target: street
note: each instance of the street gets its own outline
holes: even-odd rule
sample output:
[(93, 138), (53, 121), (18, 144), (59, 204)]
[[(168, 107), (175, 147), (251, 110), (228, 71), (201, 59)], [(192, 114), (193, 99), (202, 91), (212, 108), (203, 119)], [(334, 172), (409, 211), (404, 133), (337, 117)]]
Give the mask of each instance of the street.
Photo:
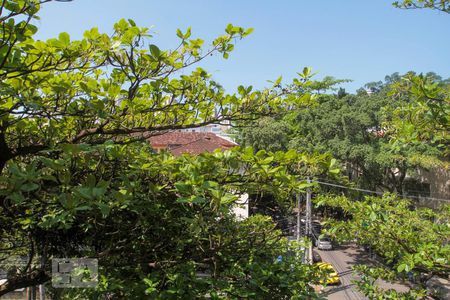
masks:
[[(330, 286), (325, 289), (322, 295), (329, 300), (339, 300), (346, 299), (350, 300), (367, 299), (359, 291), (358, 293), (356, 285), (352, 281), (356, 279), (351, 268), (357, 264), (364, 264), (373, 265), (373, 260), (370, 259), (363, 249), (353, 244), (346, 245), (342, 245), (330, 251), (314, 250), (319, 253), (323, 261), (332, 264), (340, 276), (341, 284), (336, 286)], [(408, 291), (408, 286), (400, 284), (392, 284), (383, 281), (378, 284), (383, 288), (388, 289), (393, 288), (399, 291)]]

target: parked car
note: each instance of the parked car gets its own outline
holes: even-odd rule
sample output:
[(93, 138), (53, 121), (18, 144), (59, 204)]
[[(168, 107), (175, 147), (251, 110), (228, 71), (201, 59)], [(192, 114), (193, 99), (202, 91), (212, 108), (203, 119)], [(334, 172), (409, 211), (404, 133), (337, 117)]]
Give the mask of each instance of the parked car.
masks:
[(315, 238), (315, 243), (316, 247), (320, 250), (332, 250), (333, 248), (332, 241), (330, 237), (326, 236), (319, 236)]
[[(338, 273), (330, 263), (322, 262), (316, 264), (318, 265), (320, 270), (326, 271), (328, 274), (326, 281), (327, 286), (328, 285), (340, 284), (340, 279)], [(326, 283), (325, 282), (321, 282), (324, 283)]]

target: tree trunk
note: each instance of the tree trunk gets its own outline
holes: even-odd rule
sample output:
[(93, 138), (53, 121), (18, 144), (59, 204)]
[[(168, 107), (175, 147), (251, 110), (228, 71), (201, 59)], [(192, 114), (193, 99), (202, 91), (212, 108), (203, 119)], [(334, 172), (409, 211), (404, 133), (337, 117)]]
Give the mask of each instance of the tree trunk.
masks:
[[(17, 289), (31, 287), (44, 283), (50, 280), (52, 278), (43, 270), (36, 270), (34, 272), (8, 280), (7, 283), (0, 285), (0, 297), (4, 295)], [(36, 292), (35, 293), (36, 296)]]

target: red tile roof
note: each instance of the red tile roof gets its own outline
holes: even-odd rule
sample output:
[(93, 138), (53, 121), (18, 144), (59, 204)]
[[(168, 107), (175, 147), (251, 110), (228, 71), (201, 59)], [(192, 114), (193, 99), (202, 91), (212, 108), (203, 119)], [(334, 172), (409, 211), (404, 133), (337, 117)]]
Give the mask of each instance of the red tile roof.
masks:
[(235, 143), (218, 136), (216, 134), (209, 132), (177, 132), (170, 132), (160, 135), (151, 137), (148, 139), (153, 148), (161, 148), (168, 149), (175, 155), (180, 155), (184, 153), (189, 153), (195, 155), (205, 152), (211, 152), (217, 149), (228, 149), (239, 145)]

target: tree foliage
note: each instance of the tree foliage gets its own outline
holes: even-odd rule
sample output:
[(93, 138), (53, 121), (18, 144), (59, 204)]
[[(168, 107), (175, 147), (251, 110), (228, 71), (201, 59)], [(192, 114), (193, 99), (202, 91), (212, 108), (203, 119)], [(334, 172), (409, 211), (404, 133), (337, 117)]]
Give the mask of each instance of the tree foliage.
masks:
[[(422, 283), (433, 276), (447, 278), (450, 273), (450, 246), (449, 242), (450, 230), (449, 222), (450, 216), (449, 205), (442, 205), (440, 209), (435, 211), (427, 208), (421, 208), (413, 209), (410, 201), (386, 194), (383, 198), (368, 196), (362, 201), (354, 201), (345, 197), (327, 196), (322, 196), (317, 199), (317, 205), (325, 205), (342, 208), (350, 217), (346, 222), (330, 220), (331, 224), (329, 232), (342, 240), (352, 240), (357, 239), (360, 244), (369, 246), (381, 257), (385, 260), (387, 267), (382, 271), (365, 267), (361, 267), (357, 270), (366, 277), (360, 285), (365, 293), (377, 293), (373, 288), (373, 279), (384, 278), (392, 280), (407, 277), (408, 273), (414, 275), (418, 278), (424, 275)], [(414, 299), (410, 297), (404, 299)]]
[(400, 101), (393, 102), (384, 92), (380, 92), (369, 95), (349, 95), (340, 99), (334, 96), (326, 96), (321, 98), (318, 105), (307, 111), (299, 111), (293, 120), (296, 127), (290, 146), (302, 151), (314, 149), (321, 152), (330, 152), (344, 164), (352, 180), (359, 181), (360, 185), (374, 189), (380, 188), (399, 192), (403, 192), (403, 182), (407, 173), (411, 174), (418, 167), (432, 167), (439, 166), (440, 149), (432, 145), (423, 144), (407, 145), (391, 143), (391, 137), (384, 127), (385, 121), (389, 116), (390, 111), (395, 110), (404, 104)]
[(448, 154), (448, 149), (450, 138), (450, 80), (444, 80), (439, 76), (434, 73), (420, 74), (409, 72), (400, 80), (391, 85), (391, 89), (390, 94), (398, 101), (401, 99), (406, 99), (403, 104), (393, 110), (391, 119), (386, 122), (386, 127), (391, 130), (392, 136), (401, 142), (411, 144), (424, 142), (437, 145)]
[[(289, 203), (293, 193), (310, 186), (302, 180), (307, 176), (336, 176), (339, 172), (328, 151), (354, 160), (371, 172), (373, 163), (391, 169), (410, 163), (410, 151), (429, 151), (426, 144), (413, 149), (393, 148), (367, 130), (381, 125), (377, 111), (387, 99), (376, 96), (315, 96), (332, 89), (340, 81), (328, 76), (321, 81), (312, 80), (311, 68), (305, 68), (291, 84), (283, 85), (280, 76), (268, 90), (254, 91), (252, 87), (239, 86), (236, 94), (227, 94), (208, 72), (197, 65), (212, 54), (228, 58), (236, 42), (253, 31), (229, 24), (224, 33), (205, 47), (205, 41), (191, 37), (191, 29), (176, 32), (180, 43), (173, 49), (161, 49), (153, 43), (150, 29), (136, 26), (135, 21), (123, 19), (116, 23), (112, 34), (101, 33), (97, 28), (87, 30), (81, 40), (72, 40), (67, 32), (46, 41), (33, 39), (37, 29), (34, 24), (41, 6), (50, 0), (5, 0), (0, 3), (0, 237), (1, 258), (17, 256), (26, 260), (25, 266), (10, 268), (8, 281), (0, 286), (0, 296), (19, 288), (49, 282), (51, 259), (61, 257), (94, 257), (99, 259), (100, 275), (98, 288), (89, 290), (52, 290), (56, 297), (71, 299), (107, 298), (114, 299), (175, 299), (186, 298), (239, 299), (303, 299), (316, 297), (311, 285), (323, 281), (323, 275), (314, 267), (301, 264), (298, 258), (285, 255), (290, 246), (269, 218), (255, 216), (243, 221), (236, 220), (231, 210), (241, 194), (263, 192), (275, 195), (280, 202)], [(447, 227), (430, 225), (426, 218), (442, 218), (428, 211), (409, 211), (401, 201), (397, 208), (388, 198), (386, 205), (369, 199), (375, 217), (366, 235), (358, 235), (363, 239), (374, 238), (375, 233), (397, 223), (398, 216), (417, 221), (420, 227), (407, 223), (396, 233), (407, 246), (397, 250), (392, 241), (383, 236), (386, 245), (379, 249), (396, 265), (398, 272), (427, 269), (434, 274), (448, 274), (446, 257), (448, 250), (436, 241), (443, 234), (448, 236)], [(257, 149), (250, 148), (175, 158), (166, 153), (155, 154), (146, 141), (148, 137), (170, 131), (226, 122), (245, 124), (258, 120), (263, 116), (275, 118), (260, 120), (260, 132), (251, 136)], [(447, 108), (441, 108), (439, 99), (446, 103), (448, 86), (423, 84), (412, 77), (411, 86), (417, 85), (417, 103), (425, 103), (427, 110), (417, 110), (418, 114), (435, 121), (434, 130), (448, 125)], [(356, 204), (342, 200), (339, 204), (355, 217), (349, 228), (356, 229), (358, 219), (366, 218), (366, 203)], [(290, 144), (270, 147), (276, 132), (282, 136), (290, 135), (292, 128), (297, 136)], [(434, 226), (416, 239), (411, 234), (411, 230)], [(420, 252), (407, 251), (414, 243), (418, 243)], [(318, 105), (308, 113), (297, 108)], [(274, 121), (287, 110), (291, 112), (281, 121)], [(368, 178), (378, 180), (378, 175), (369, 174)], [(398, 184), (390, 182), (392, 189), (398, 189)]]
[(159, 299), (202, 298), (225, 299), (242, 297), (251, 298), (301, 299), (315, 296), (309, 283), (319, 280), (320, 276), (313, 267), (301, 265), (294, 257), (276, 265), (274, 259), (286, 251), (287, 245), (268, 218), (254, 217), (241, 223), (230, 211), (241, 194), (266, 190), (277, 195), (280, 201), (290, 201), (293, 192), (303, 188), (299, 181), (310, 168), (326, 174), (334, 168), (330, 156), (311, 160), (309, 154), (258, 151), (237, 149), (192, 157), (186, 156), (175, 158), (166, 153), (154, 154), (146, 141), (147, 137), (168, 131), (236, 120), (252, 120), (312, 100), (307, 94), (286, 95), (292, 87), (299, 89), (310, 80), (308, 75), (288, 87), (282, 87), (281, 78), (269, 90), (257, 91), (240, 85), (237, 94), (226, 94), (207, 72), (194, 65), (211, 55), (219, 54), (227, 58), (237, 41), (252, 31), (231, 25), (205, 49), (203, 40), (191, 38), (191, 30), (177, 31), (179, 45), (174, 49), (164, 50), (153, 44), (150, 31), (124, 19), (115, 24), (111, 35), (99, 32), (96, 28), (86, 31), (82, 40), (72, 40), (67, 32), (47, 41), (33, 40), (37, 28), (33, 24), (41, 5), (49, 1), (13, 0), (2, 2), (0, 58), (0, 244), (2, 257), (20, 256), (28, 261), (23, 267), (10, 269), (8, 281), (0, 286), (0, 295), (21, 288), (49, 282), (51, 258), (90, 257), (99, 258), (100, 278), (98, 288), (91, 290), (53, 291), (60, 297), (85, 299), (103, 297), (118, 299), (141, 299), (148, 297)]
[(288, 148), (289, 140), (291, 132), (291, 128), (289, 124), (283, 120), (279, 120), (269, 117), (259, 119), (253, 126), (247, 126), (241, 129), (241, 130), (238, 134), (238, 140), (242, 145), (251, 146), (256, 150), (281, 151), (286, 151)]
[(450, 1), (446, 0), (404, 0), (402, 1), (396, 1), (393, 3), (394, 7), (405, 9), (431, 9), (441, 11), (446, 13), (450, 13)]
[(302, 152), (306, 151), (312, 153), (329, 153), (341, 162), (351, 180), (355, 182), (362, 187), (373, 189), (383, 189), (403, 193), (405, 175), (413, 175), (417, 167), (432, 168), (446, 165), (442, 160), (443, 147), (435, 143), (422, 143), (408, 144), (398, 141), (392, 142), (392, 130), (385, 130), (393, 127), (396, 119), (400, 123), (399, 111), (409, 104), (413, 104), (417, 101), (408, 97), (397, 97), (394, 102), (389, 92), (392, 85), (397, 84), (401, 78), (397, 73), (386, 77), (386, 82), (367, 83), (366, 88), (371, 91), (370, 95), (364, 90), (355, 95), (320, 95), (315, 98), (315, 102), (307, 108), (292, 109), (281, 118), (275, 119), (262, 119), (253, 126), (244, 128), (240, 135), (244, 145), (250, 145), (258, 149), (274, 147), (276, 149), (295, 149)]

